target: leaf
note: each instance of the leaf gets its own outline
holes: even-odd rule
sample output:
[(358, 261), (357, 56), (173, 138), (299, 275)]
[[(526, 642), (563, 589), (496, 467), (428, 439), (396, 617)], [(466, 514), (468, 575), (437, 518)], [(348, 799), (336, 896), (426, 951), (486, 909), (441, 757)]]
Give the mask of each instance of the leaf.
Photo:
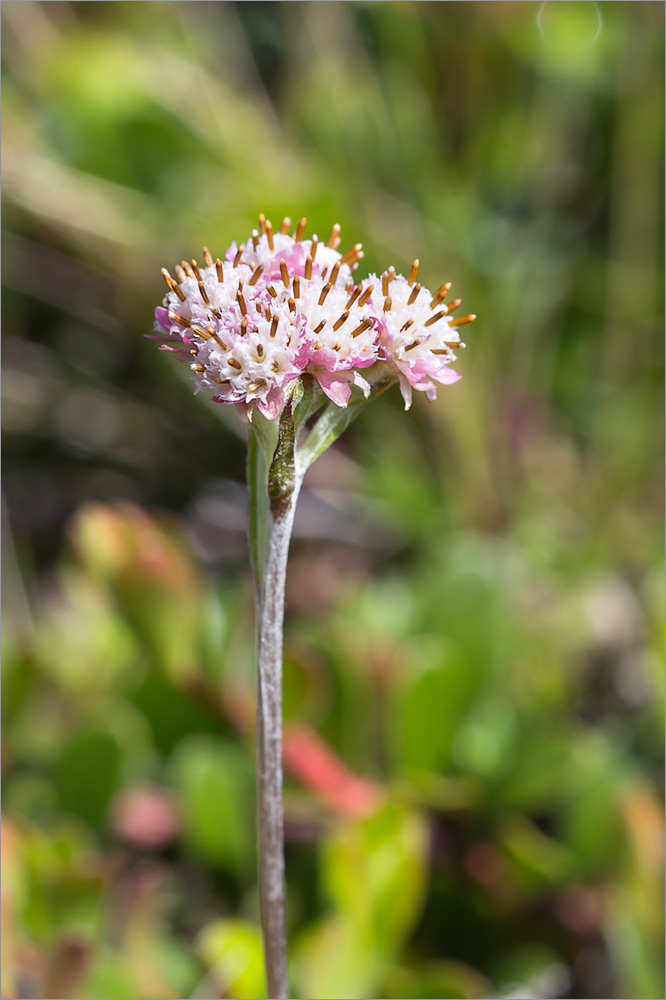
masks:
[(379, 369), (374, 376), (368, 376), (367, 380), (371, 383), (371, 393), (367, 399), (359, 388), (353, 387), (350, 401), (345, 409), (333, 403), (329, 403), (318, 418), (305, 440), (297, 449), (296, 460), (297, 469), (303, 474), (324, 451), (338, 438), (372, 398), (383, 392), (395, 379), (382, 370), (380, 366), (375, 366)]
[(393, 1000), (409, 997), (415, 1000), (427, 1000), (434, 997), (449, 998), (449, 1000), (475, 1000), (491, 996), (494, 990), (488, 980), (477, 970), (461, 962), (451, 961), (442, 961), (423, 964), (412, 969), (400, 968), (393, 970), (387, 978), (387, 996)]
[(256, 925), (242, 920), (218, 920), (204, 928), (197, 943), (197, 951), (205, 965), (212, 973), (217, 981), (222, 995), (235, 998), (252, 1000), (266, 996), (266, 989), (261, 932)]
[(84, 818), (94, 825), (98, 825), (104, 817), (110, 801), (118, 789), (120, 781), (121, 749), (117, 740), (109, 731), (101, 728), (90, 728), (76, 735), (64, 749), (57, 766), (56, 781), (61, 808)]
[(314, 925), (301, 938), (296, 953), (295, 969), (300, 995), (314, 999), (321, 998), (358, 999), (374, 995), (374, 987), (381, 975), (382, 964), (371, 939), (367, 934), (360, 933), (351, 921), (341, 915), (334, 915)]
[(209, 862), (237, 873), (247, 872), (251, 866), (253, 858), (254, 826), (252, 818), (252, 767), (246, 754), (238, 747), (205, 735), (194, 735), (180, 742), (171, 757), (170, 768), (172, 781), (177, 790), (185, 827), (185, 837), (194, 851)]
[(425, 823), (419, 813), (391, 804), (364, 821), (343, 827), (325, 844), (323, 860), (323, 880), (335, 907), (350, 920), (359, 931), (366, 932), (382, 954), (390, 955), (411, 927), (420, 911), (426, 883), (427, 840)]

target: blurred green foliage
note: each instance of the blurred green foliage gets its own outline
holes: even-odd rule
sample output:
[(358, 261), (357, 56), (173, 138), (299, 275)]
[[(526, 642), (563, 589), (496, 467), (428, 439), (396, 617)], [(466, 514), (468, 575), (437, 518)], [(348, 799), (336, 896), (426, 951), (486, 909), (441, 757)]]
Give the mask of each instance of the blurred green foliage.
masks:
[(158, 270), (209, 245), (215, 254), (248, 230), (260, 209), (275, 219), (304, 214), (321, 234), (339, 220), (347, 245), (363, 239), (368, 271), (421, 259), (426, 284), (449, 279), (478, 316), (458, 365), (464, 380), (404, 414), (396, 391), (376, 402), (312, 469), (301, 502), (290, 566), (285, 674), (287, 864), (293, 995), (313, 997), (662, 997), (663, 705), (662, 436), (663, 5), (654, 3), (110, 3), (5, 1), (3, 15), (4, 645), (3, 997), (259, 997), (264, 991), (254, 874), (252, 590), (245, 547), (244, 437), (234, 413), (192, 395), (186, 377), (143, 339), (163, 290)]

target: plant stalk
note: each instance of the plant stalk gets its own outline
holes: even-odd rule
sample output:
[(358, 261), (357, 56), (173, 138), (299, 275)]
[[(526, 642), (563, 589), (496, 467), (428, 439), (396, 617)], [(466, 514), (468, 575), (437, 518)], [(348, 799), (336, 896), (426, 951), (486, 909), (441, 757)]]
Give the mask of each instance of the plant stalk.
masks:
[(255, 488), (267, 490), (268, 502), (264, 507), (261, 551), (256, 552), (261, 560), (261, 569), (255, 566), (257, 581), (257, 712), (256, 716), (258, 836), (260, 909), (268, 994), (269, 1000), (288, 1000), (288, 979), (286, 937), (286, 899), (282, 786), (282, 682), (284, 602), (287, 561), (296, 503), (302, 480), (295, 472), (293, 423), (290, 407), (281, 418), (277, 447), (264, 482), (255, 482)]

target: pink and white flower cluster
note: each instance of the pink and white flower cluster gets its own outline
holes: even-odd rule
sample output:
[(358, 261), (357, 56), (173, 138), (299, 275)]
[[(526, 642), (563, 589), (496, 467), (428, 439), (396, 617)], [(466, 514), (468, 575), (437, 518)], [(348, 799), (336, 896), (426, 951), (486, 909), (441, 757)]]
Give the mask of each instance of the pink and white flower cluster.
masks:
[(456, 327), (475, 319), (473, 315), (451, 318), (461, 300), (444, 304), (451, 283), (445, 283), (434, 294), (416, 281), (419, 263), (415, 261), (407, 279), (391, 268), (379, 276), (372, 274), (357, 284), (352, 276), (363, 254), (359, 243), (343, 254), (338, 251), (340, 226), (335, 225), (327, 241), (303, 238), (306, 222), (303, 218), (292, 237), (288, 218), (277, 232), (261, 214), (258, 227), (243, 245), (232, 244), (222, 259), (214, 260), (204, 247), (204, 264), (182, 261), (174, 278), (163, 268), (168, 291), (155, 316), (155, 331), (162, 350), (172, 351), (190, 364), (197, 388), (214, 392), (214, 402), (234, 403), (245, 418), (250, 420), (255, 406), (271, 421), (282, 412), (290, 382), (305, 376), (316, 380), (324, 394), (341, 408), (347, 406), (354, 384), (367, 395), (370, 391), (369, 370), (397, 378), (407, 407), (411, 406), (412, 390), (424, 391), (430, 400), (436, 396), (435, 383), (449, 384), (461, 377), (448, 366), (455, 360), (454, 349), (463, 347)]

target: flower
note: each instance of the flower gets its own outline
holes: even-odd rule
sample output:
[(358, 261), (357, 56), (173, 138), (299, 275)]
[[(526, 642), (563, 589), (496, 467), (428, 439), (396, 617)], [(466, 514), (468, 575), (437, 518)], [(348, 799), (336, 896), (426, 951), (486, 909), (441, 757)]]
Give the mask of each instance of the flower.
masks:
[(390, 268), (380, 276), (373, 274), (357, 284), (353, 275), (363, 254), (360, 243), (340, 254), (340, 227), (335, 224), (326, 242), (304, 238), (306, 222), (303, 218), (290, 236), (291, 220), (286, 217), (277, 233), (262, 213), (258, 227), (244, 244), (232, 243), (222, 259), (214, 259), (204, 247), (204, 266), (182, 260), (174, 278), (163, 268), (168, 290), (161, 306), (155, 310), (155, 338), (163, 349), (190, 363), (196, 389), (211, 391), (215, 402), (235, 404), (243, 417), (250, 421), (255, 407), (270, 421), (282, 412), (292, 383), (299, 378), (312, 378), (335, 405), (345, 408), (355, 385), (367, 396), (371, 389), (370, 374), (380, 372), (399, 382), (406, 407), (410, 407), (414, 388), (434, 400), (437, 382), (448, 385), (461, 377), (449, 366), (462, 344), (456, 327), (472, 321), (476, 316), (450, 317), (461, 301), (444, 303), (451, 283), (444, 283), (434, 294), (416, 281), (420, 262), (415, 261), (407, 279)]

